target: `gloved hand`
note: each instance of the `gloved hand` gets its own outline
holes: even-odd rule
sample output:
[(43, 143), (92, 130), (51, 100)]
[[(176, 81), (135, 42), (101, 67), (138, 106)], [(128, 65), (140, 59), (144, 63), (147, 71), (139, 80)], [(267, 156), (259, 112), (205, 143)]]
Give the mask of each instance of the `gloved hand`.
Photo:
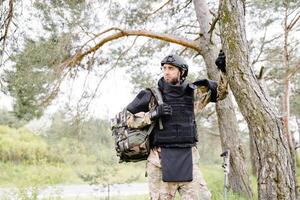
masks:
[(226, 73), (226, 57), (223, 51), (221, 49), (215, 62), (216, 66), (217, 64), (218, 69), (225, 73)]
[(195, 85), (198, 86), (204, 86), (208, 87), (209, 85), (209, 81), (206, 79), (201, 79), (199, 80), (198, 80), (192, 83)]
[(150, 118), (151, 120), (156, 119), (162, 116), (166, 116), (170, 115), (168, 116), (172, 115), (172, 107), (169, 105), (165, 103), (162, 104), (157, 106), (155, 110), (151, 112), (150, 113)]

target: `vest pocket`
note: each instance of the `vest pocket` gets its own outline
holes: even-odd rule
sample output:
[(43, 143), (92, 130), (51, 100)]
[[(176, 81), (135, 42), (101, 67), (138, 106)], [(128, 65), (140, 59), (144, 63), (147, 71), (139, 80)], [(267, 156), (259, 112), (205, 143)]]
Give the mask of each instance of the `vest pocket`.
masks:
[(196, 133), (194, 124), (187, 125), (173, 124), (172, 125), (172, 126), (167, 127), (163, 127), (166, 129), (157, 131), (155, 140), (157, 140), (153, 142), (160, 144), (193, 144), (195, 141), (195, 133)]
[(195, 136), (194, 125), (192, 124), (188, 125), (183, 126), (183, 125), (178, 126), (177, 131), (177, 137), (178, 143), (194, 143), (195, 141)]

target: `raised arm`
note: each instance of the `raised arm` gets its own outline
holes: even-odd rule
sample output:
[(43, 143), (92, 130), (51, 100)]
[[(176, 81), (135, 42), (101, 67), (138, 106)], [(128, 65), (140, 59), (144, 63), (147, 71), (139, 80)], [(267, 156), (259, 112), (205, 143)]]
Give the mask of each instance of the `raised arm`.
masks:
[(197, 88), (196, 87), (195, 98), (195, 108), (197, 113), (202, 111), (206, 105), (210, 102), (216, 102), (222, 100), (227, 96), (228, 92), (228, 83), (227, 79), (225, 75), (226, 71), (226, 58), (222, 50), (221, 50), (215, 63), (220, 71), (220, 73), (218, 82), (212, 80), (204, 79), (198, 80), (193, 83)]

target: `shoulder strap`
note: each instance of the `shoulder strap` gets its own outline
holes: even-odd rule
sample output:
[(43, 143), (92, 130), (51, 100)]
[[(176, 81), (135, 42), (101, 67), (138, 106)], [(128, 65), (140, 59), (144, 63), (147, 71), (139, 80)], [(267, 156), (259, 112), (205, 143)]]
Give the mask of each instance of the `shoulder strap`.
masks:
[(151, 91), (156, 99), (158, 103), (158, 105), (162, 105), (163, 104), (163, 100), (162, 95), (159, 89), (160, 88), (150, 88)]
[[(160, 88), (149, 88), (152, 93), (157, 101), (158, 105), (162, 105), (163, 104), (163, 100), (161, 92), (159, 89)], [(163, 128), (163, 126), (161, 118), (158, 119), (159, 123), (159, 129), (162, 130)]]

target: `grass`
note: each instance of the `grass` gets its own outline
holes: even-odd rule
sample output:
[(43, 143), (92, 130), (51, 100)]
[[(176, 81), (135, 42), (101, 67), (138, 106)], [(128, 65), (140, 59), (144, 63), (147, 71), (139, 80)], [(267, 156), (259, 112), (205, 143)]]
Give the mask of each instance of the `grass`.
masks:
[[(86, 183), (79, 175), (91, 175), (98, 176), (96, 182), (101, 183), (111, 183), (146, 182), (145, 174), (146, 162), (132, 163), (118, 163), (113, 147), (103, 145), (96, 148), (95, 153), (89, 147), (69, 138), (59, 140), (53, 145), (46, 142), (43, 138), (36, 135), (25, 129), (15, 129), (0, 125), (0, 187), (18, 187), (18, 195), (25, 196), (19, 199), (26, 199), (26, 195), (24, 192), (24, 188), (31, 186), (38, 189), (48, 185), (63, 184), (81, 184)], [(223, 170), (220, 165), (212, 164), (202, 164), (200, 167), (208, 186), (212, 194), (212, 200), (216, 200), (223, 199), (223, 185), (224, 177)], [(110, 200), (118, 199), (119, 200), (149, 199), (148, 195), (140, 195), (138, 196), (112, 197)], [(228, 200), (246, 200), (246, 198), (236, 195), (229, 191)], [(257, 192), (256, 177), (251, 177), (253, 191)], [(80, 198), (84, 200), (95, 199), (99, 199), (99, 197), (90, 197), (86, 198)], [(300, 183), (300, 175), (297, 176), (298, 183)], [(62, 199), (53, 197), (47, 199)], [(68, 198), (65, 200), (74, 199), (79, 199), (77, 198)], [(257, 193), (254, 194), (256, 200), (257, 198)], [(34, 199), (29, 196), (27, 199)]]
[[(112, 174), (109, 173), (110, 166), (103, 165), (102, 166), (100, 162), (92, 164), (87, 165), (81, 164), (73, 166), (65, 163), (41, 163), (33, 165), (25, 164), (22, 163), (16, 164), (12, 162), (0, 162), (0, 187), (24, 186), (39, 185), (69, 184), (79, 184), (86, 183), (78, 176), (81, 174), (91, 174), (95, 173), (96, 165), (105, 169), (109, 172), (105, 175), (109, 182), (114, 183), (141, 182), (146, 182), (145, 173), (145, 163), (139, 163), (116, 164), (116, 173)], [(103, 178), (98, 181), (104, 181)]]
[(78, 182), (82, 180), (74, 173), (73, 169), (68, 166), (64, 164), (48, 165), (50, 164), (27, 165), (23, 164), (5, 163), (0, 163), (0, 186), (3, 187), (21, 186), (42, 185), (52, 185), (64, 182)]
[[(223, 168), (220, 167), (222, 166), (216, 165), (201, 165), (200, 167), (203, 175), (207, 183), (208, 187), (212, 194), (212, 200), (218, 200), (223, 199), (224, 191), (224, 177)], [(233, 193), (230, 190), (228, 193), (228, 200), (247, 200), (247, 198), (241, 196)], [(256, 184), (255, 177), (251, 177), (252, 188), (256, 188)], [(257, 198), (257, 194), (255, 192), (254, 196), (256, 200)], [(254, 192), (257, 190), (253, 190)]]
[[(136, 196), (132, 196), (116, 197), (110, 197), (109, 200), (149, 200), (149, 195), (134, 195)], [(79, 199), (82, 200), (106, 200), (109, 198), (105, 197), (101, 198), (97, 197), (88, 197), (84, 198), (85, 197)], [(76, 198), (64, 198), (61, 200), (78, 200), (78, 198), (74, 197)]]

